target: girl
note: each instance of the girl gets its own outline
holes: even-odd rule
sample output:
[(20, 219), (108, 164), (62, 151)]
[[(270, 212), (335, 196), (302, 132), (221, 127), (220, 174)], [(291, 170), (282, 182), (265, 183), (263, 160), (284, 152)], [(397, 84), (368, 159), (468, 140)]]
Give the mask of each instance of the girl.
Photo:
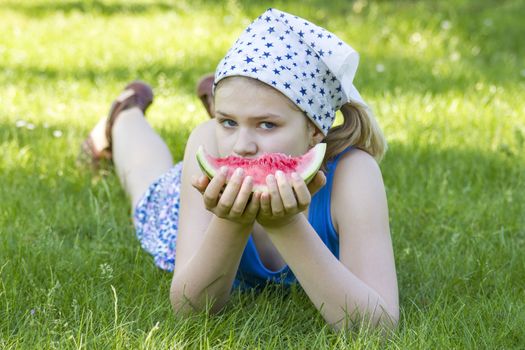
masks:
[[(242, 34), (220, 63), (215, 73), (212, 105), (205, 94), (200, 94), (213, 118), (197, 127), (190, 135), (182, 162), (174, 166), (168, 148), (145, 120), (144, 113), (153, 99), (151, 89), (142, 82), (131, 83), (114, 103), (108, 118), (101, 119), (82, 148), (96, 160), (102, 157), (112, 158), (119, 178), (132, 200), (137, 235), (143, 247), (154, 255), (157, 266), (174, 272), (170, 294), (171, 302), (176, 313), (184, 315), (203, 309), (212, 300), (212, 311), (219, 311), (228, 300), (232, 287), (253, 288), (262, 286), (269, 281), (287, 284), (298, 282), (327, 322), (337, 329), (365, 320), (377, 325), (395, 326), (398, 319), (398, 292), (385, 191), (378, 163), (387, 147), (377, 122), (352, 83), (358, 63), (358, 54), (333, 34), (301, 18), (271, 8), (254, 21)], [(253, 181), (238, 168), (227, 185), (224, 170), (211, 180), (202, 174), (196, 160), (196, 149), (202, 144), (209, 153), (222, 157), (230, 155), (254, 157), (273, 151), (299, 156), (320, 142), (328, 143), (324, 166), (309, 185), (295, 175), (289, 183), (280, 172), (267, 176), (268, 193), (252, 193)], [(344, 118), (343, 125), (332, 128), (336, 110), (340, 110)]]

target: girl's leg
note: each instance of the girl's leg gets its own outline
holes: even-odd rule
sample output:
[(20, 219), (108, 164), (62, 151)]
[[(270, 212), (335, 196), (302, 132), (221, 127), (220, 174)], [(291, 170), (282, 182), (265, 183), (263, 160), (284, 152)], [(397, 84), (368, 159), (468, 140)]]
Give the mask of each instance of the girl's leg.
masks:
[[(116, 117), (111, 131), (112, 143), (112, 160), (121, 183), (131, 200), (132, 208), (135, 208), (138, 201), (152, 182), (171, 168), (173, 164), (172, 157), (168, 148), (162, 139), (151, 127), (145, 118), (142, 110), (137, 107), (133, 107), (123, 111)], [(107, 117), (100, 120), (90, 133), (90, 138), (96, 151), (108, 149), (109, 143), (106, 134)]]
[[(132, 208), (134, 208), (144, 193), (152, 182), (170, 169), (173, 165), (172, 156), (167, 146), (161, 138), (151, 127), (145, 118), (142, 110), (136, 106), (122, 111), (115, 119), (111, 131), (112, 144), (111, 155), (118, 176), (121, 183), (131, 200)], [(213, 118), (213, 101), (211, 93), (213, 82), (213, 74), (208, 74), (202, 78), (197, 85), (197, 93), (204, 105), (210, 117)], [(106, 134), (107, 118), (102, 118), (90, 133), (93, 150), (99, 151), (107, 149), (109, 144)], [(147, 88), (141, 87), (136, 89), (142, 96), (143, 100), (147, 99)]]
[(153, 130), (145, 118), (142, 111), (138, 108), (134, 107), (121, 112), (113, 125), (112, 132), (112, 151), (113, 161), (116, 171), (121, 183), (131, 200), (133, 209), (152, 182), (170, 169), (173, 165), (172, 156), (167, 146), (160, 136)]

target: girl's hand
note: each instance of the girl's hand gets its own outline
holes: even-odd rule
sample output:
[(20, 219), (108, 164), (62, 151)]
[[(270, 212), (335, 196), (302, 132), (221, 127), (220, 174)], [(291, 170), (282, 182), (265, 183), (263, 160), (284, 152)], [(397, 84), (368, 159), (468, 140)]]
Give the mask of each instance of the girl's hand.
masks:
[(192, 185), (203, 194), (203, 198), (206, 209), (212, 212), (218, 217), (243, 225), (253, 225), (260, 206), (260, 193), (252, 193), (253, 181), (250, 176), (244, 177), (243, 170), (239, 168), (235, 171), (227, 185), (226, 182), (226, 175), (228, 171), (227, 167), (223, 167), (217, 175), (211, 180), (205, 175), (192, 179)]
[(266, 181), (269, 191), (268, 193), (261, 193), (260, 208), (256, 221), (263, 227), (276, 227), (285, 225), (295, 220), (298, 214), (307, 209), (311, 200), (311, 196), (326, 184), (326, 177), (322, 171), (318, 171), (313, 180), (307, 185), (301, 177), (295, 173), (292, 174), (292, 181), (291, 185), (281, 171), (277, 171), (276, 176), (268, 175)]

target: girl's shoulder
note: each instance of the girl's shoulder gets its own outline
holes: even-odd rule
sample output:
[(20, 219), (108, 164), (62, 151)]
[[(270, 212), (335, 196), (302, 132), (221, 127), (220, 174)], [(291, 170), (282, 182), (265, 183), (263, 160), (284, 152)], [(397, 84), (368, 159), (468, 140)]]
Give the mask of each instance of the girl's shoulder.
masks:
[(334, 219), (334, 226), (339, 233), (339, 220), (348, 216), (350, 208), (361, 207), (366, 204), (366, 207), (373, 206), (380, 203), (373, 203), (382, 200), (381, 193), (384, 193), (384, 186), (381, 171), (379, 165), (376, 161), (369, 153), (357, 148), (353, 148), (342, 155), (339, 159), (333, 175), (331, 204)]
[(199, 145), (202, 145), (208, 153), (215, 154), (217, 150), (217, 145), (215, 137), (215, 123), (216, 123), (214, 119), (210, 119), (196, 126), (191, 132), (187, 142), (186, 147), (189, 147), (191, 152), (195, 155)]
[(215, 121), (214, 119), (209, 119), (199, 124), (191, 131), (190, 136), (191, 137), (197, 138), (198, 137), (202, 137), (214, 135), (214, 131)]
[(347, 168), (355, 167), (360, 167), (358, 168), (367, 167), (379, 168), (379, 167), (375, 159), (370, 154), (365, 151), (355, 147), (353, 147), (340, 156), (335, 172), (341, 172), (345, 170), (350, 170)]

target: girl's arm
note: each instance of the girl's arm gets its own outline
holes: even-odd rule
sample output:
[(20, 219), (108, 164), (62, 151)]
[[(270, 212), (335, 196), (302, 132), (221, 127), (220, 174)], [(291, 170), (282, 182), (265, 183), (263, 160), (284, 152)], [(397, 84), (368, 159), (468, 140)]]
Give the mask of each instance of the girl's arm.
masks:
[[(220, 177), (213, 178), (214, 184), (204, 179), (198, 185), (198, 190), (192, 186), (192, 178), (202, 175), (195, 157), (196, 150), (200, 144), (204, 144), (207, 150), (214, 151), (216, 146), (208, 140), (214, 140), (213, 129), (213, 119), (199, 126), (192, 132), (186, 146), (182, 178), (179, 223), (177, 241), (175, 269), (170, 292), (170, 297), (173, 308), (178, 313), (189, 313), (205, 309), (209, 301), (214, 302), (211, 311), (219, 311), (228, 300), (233, 281), (245, 246), (253, 226), (253, 222), (258, 207), (251, 207), (254, 211), (252, 221), (243, 223), (222, 219), (208, 211), (203, 202), (203, 195), (198, 191), (213, 192), (213, 184), (218, 185), (214, 187), (217, 196), (222, 184), (218, 182)], [(222, 197), (226, 198), (227, 187), (224, 192)], [(252, 203), (258, 204), (258, 200)]]
[[(171, 303), (176, 313), (187, 314), (204, 310), (211, 301), (211, 312), (217, 312), (228, 302), (233, 281), (244, 249), (251, 231), (251, 227), (238, 225), (229, 221), (214, 216), (211, 220), (202, 240), (199, 246), (191, 247), (193, 253), (187, 262), (183, 265), (177, 261), (170, 292)], [(182, 247), (188, 248), (187, 244)]]
[(388, 212), (385, 192), (379, 168), (371, 156), (360, 150), (353, 150), (341, 158), (334, 177), (332, 209), (340, 241), (340, 256), (339, 260), (332, 254), (303, 215), (295, 215), (295, 220), (286, 220), (284, 225), (270, 225), (265, 228), (274, 244), (290, 267), (308, 296), (327, 322), (337, 328), (345, 328), (356, 322), (370, 321), (375, 325), (395, 326), (398, 319), (398, 289), (388, 221)]

